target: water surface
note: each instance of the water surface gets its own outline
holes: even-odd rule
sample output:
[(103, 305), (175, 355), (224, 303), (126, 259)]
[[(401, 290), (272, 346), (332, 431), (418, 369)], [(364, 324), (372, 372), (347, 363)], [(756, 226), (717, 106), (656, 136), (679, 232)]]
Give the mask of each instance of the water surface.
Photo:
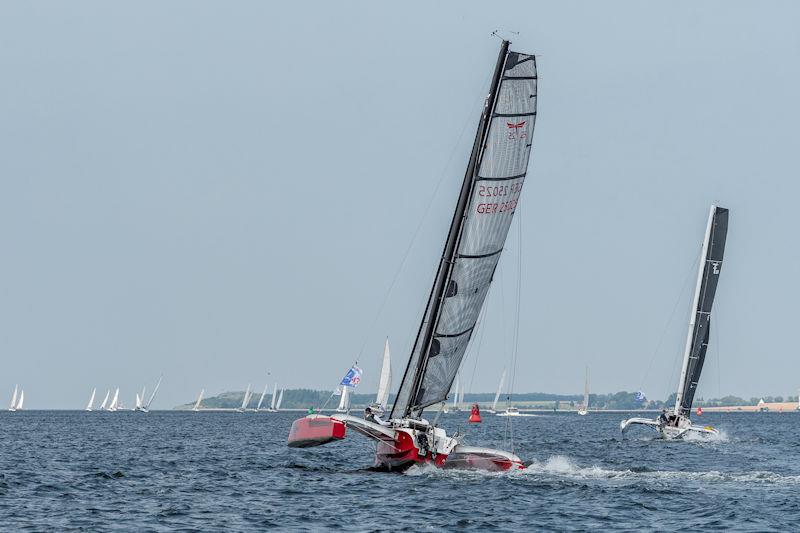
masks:
[[(704, 414), (700, 420), (723, 429), (722, 437), (712, 441), (668, 442), (655, 439), (644, 429), (621, 438), (618, 423), (625, 415), (617, 413), (559, 414), (513, 419), (514, 451), (532, 464), (524, 471), (496, 474), (416, 468), (404, 474), (370, 472), (374, 448), (370, 442), (353, 433), (345, 441), (302, 451), (285, 446), (288, 429), (299, 413), (263, 413), (175, 412), (129, 413), (29, 411), (0, 414), (3, 452), (0, 456), (0, 523), (6, 531), (182, 531), (326, 530), (493, 531), (544, 529), (571, 530), (676, 530), (680, 529), (797, 530), (800, 526), (799, 414)], [(485, 414), (483, 425), (469, 428), (465, 422), (468, 412), (443, 416), (443, 424), (449, 431), (466, 430), (470, 444), (504, 446), (507, 419)]]

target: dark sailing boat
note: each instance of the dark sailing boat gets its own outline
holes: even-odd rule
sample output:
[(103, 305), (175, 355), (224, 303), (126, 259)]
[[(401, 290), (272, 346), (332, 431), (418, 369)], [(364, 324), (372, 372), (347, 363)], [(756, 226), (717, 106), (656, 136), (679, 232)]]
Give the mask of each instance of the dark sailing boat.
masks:
[(728, 227), (729, 210), (711, 205), (702, 251), (702, 261), (700, 265), (692, 306), (692, 313), (685, 347), (681, 374), (674, 409), (671, 413), (656, 420), (637, 418), (633, 418), (620, 422), (623, 433), (632, 425), (647, 425), (655, 428), (666, 438), (679, 438), (690, 432), (707, 435), (719, 433), (716, 429), (709, 426), (693, 426), (689, 416), (708, 347), (712, 307), (721, 270)]
[(537, 76), (535, 56), (509, 51), (509, 42), (503, 41), (495, 69), (490, 91), (485, 103), (450, 228), (424, 315), (388, 421), (372, 416), (369, 420), (345, 414), (330, 417), (313, 414), (294, 422), (288, 440), (289, 447), (314, 446), (344, 438), (347, 427), (377, 441), (376, 464), (389, 469), (404, 469), (415, 463), (430, 463), (440, 466), (459, 466), (495, 469), (522, 468), (523, 462), (513, 453), (465, 445), (422, 417), (424, 409), (445, 402), (467, 348), (494, 275), (521, 192), (529, 161), (537, 104)]

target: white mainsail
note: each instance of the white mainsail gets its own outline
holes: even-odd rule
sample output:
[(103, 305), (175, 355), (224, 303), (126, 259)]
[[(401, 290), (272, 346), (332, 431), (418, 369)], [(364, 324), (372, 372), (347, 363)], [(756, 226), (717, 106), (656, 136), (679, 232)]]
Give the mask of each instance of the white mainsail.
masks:
[(259, 411), (261, 409), (263, 402), (264, 399), (268, 389), (268, 385), (266, 382), (263, 390), (256, 408), (256, 411)]
[(107, 389), (106, 395), (105, 396), (99, 408), (99, 410), (106, 410), (107, 404), (110, 394), (110, 389)]
[(589, 370), (587, 365), (586, 370), (585, 382), (584, 399), (584, 407), (588, 412), (589, 402)]
[(349, 407), (349, 387), (345, 386), (342, 386), (340, 401), (336, 411), (341, 412), (346, 412)]
[(116, 388), (115, 392), (110, 405), (108, 409), (110, 411), (116, 411), (118, 406), (119, 392), (119, 388)]
[(134, 410), (141, 410), (142, 408), (142, 403), (140, 397), (138, 393), (136, 393), (135, 396), (135, 405)]
[(276, 405), (275, 410), (279, 412), (280, 408), (282, 401), (285, 389), (281, 389)]
[(18, 393), (18, 386), (19, 385), (15, 384), (15, 388), (13, 393), (11, 402), (9, 405), (9, 410), (12, 411), (16, 409)]
[(456, 375), (455, 387), (454, 385), (453, 403), (452, 408), (455, 412), (458, 408), (458, 396), (460, 377)]
[(461, 387), (459, 391), (459, 396), (458, 400), (459, 404), (463, 405), (464, 403), (464, 396), (465, 388), (463, 384), (461, 384)]
[(580, 408), (578, 412), (581, 415), (585, 415), (588, 413), (589, 397), (589, 370), (587, 364), (585, 372), (585, 379), (584, 396), (583, 403)]
[(507, 373), (506, 369), (503, 369), (497, 391), (493, 401), (491, 411), (496, 411), (498, 401), (502, 391), (502, 389), (505, 383)]
[(278, 391), (277, 382), (275, 382), (272, 397), (271, 399), (270, 410), (273, 411), (275, 410), (276, 403)]
[(389, 393), (391, 386), (391, 359), (388, 338), (386, 338), (379, 383), (376, 399), (376, 405), (380, 406), (384, 411), (387, 409)]
[(85, 411), (92, 411), (93, 409), (93, 405), (95, 398), (96, 392), (96, 388), (94, 388), (91, 395), (88, 403), (85, 409)]
[(245, 410), (249, 402), (250, 392), (251, 385), (249, 383), (245, 392), (240, 410), (243, 411)]
[(201, 389), (200, 393), (196, 402), (193, 408), (193, 411), (198, 411), (200, 407), (202, 400), (204, 392), (204, 389)]
[(24, 395), (24, 390), (22, 389), (21, 388), (20, 392), (18, 404), (17, 403), (16, 410), (18, 410), (18, 411), (23, 409)]
[[(149, 399), (145, 405), (143, 406), (145, 410), (149, 410), (152, 403), (158, 391), (163, 378), (163, 375), (161, 375)], [(142, 396), (142, 402), (144, 399), (144, 390)]]

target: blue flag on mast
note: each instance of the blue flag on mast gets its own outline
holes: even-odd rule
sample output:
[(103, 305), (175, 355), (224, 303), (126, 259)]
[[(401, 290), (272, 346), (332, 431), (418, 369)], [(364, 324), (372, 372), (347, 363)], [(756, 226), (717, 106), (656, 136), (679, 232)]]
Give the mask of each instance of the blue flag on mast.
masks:
[(355, 388), (360, 382), (362, 374), (362, 370), (354, 364), (341, 381), (339, 385), (347, 386)]

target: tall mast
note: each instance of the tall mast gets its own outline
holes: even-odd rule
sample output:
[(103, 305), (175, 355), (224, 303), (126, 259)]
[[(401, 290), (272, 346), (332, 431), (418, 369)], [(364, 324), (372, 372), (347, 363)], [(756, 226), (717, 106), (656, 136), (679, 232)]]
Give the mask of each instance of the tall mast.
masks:
[[(445, 295), (447, 284), (454, 262), (454, 257), (462, 229), (476, 171), (485, 142), (503, 71), (508, 52), (509, 42), (503, 39), (492, 80), (490, 91), (480, 120), (469, 161), (448, 235), (426, 308), (425, 315), (421, 324), (401, 384), (404, 383), (409, 372), (414, 372), (410, 396), (403, 413), (395, 413), (393, 408), (391, 416), (406, 417), (410, 415), (419, 393), (428, 359), (428, 355), (437, 323), (440, 308)], [(414, 355), (420, 341), (422, 340), (416, 367), (414, 368), (415, 359)]]
[(677, 391), (674, 413), (676, 416), (680, 414), (680, 408), (683, 398), (683, 393), (685, 386), (691, 351), (694, 340), (695, 326), (697, 315), (697, 308), (703, 280), (703, 275), (706, 265), (708, 251), (716, 206), (712, 205), (710, 209), (701, 255), (701, 260), (699, 265), (695, 291), (691, 308), (691, 313), (682, 365), (682, 369)]

